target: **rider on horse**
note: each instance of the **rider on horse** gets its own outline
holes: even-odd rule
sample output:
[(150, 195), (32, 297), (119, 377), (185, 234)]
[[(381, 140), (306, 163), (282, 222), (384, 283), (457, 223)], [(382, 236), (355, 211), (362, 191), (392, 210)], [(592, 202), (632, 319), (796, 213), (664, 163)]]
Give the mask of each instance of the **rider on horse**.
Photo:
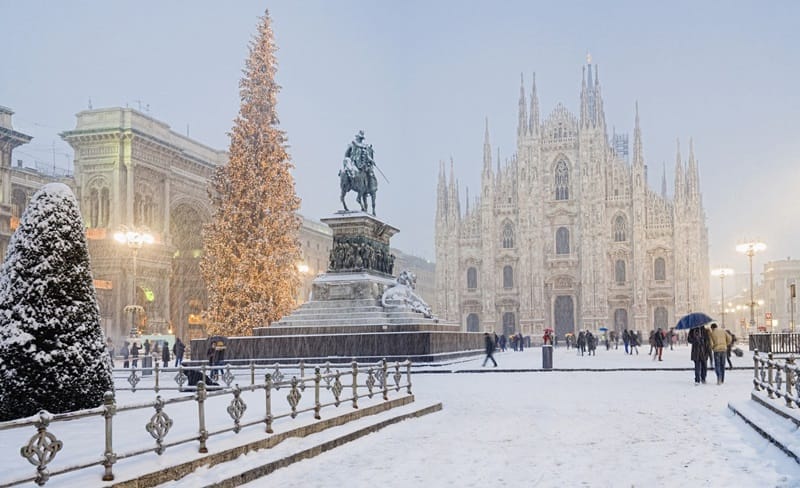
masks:
[[(367, 211), (367, 205), (366, 196), (370, 195), (372, 199), (372, 213), (375, 214), (375, 194), (377, 190), (377, 179), (374, 173), (375, 162), (372, 145), (364, 142), (365, 135), (362, 129), (355, 135), (355, 140), (350, 143), (345, 153), (345, 158), (343, 163), (345, 175), (350, 178), (354, 184), (352, 188), (358, 192), (357, 202), (361, 205), (363, 211)], [(341, 189), (346, 193), (345, 187)], [(343, 196), (342, 194), (342, 203), (344, 204)]]

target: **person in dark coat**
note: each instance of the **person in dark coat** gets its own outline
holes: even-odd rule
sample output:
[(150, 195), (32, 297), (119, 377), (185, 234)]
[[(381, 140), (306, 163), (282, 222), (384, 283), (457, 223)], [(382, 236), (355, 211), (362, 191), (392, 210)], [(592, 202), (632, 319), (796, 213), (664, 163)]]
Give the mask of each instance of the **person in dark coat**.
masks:
[(494, 367), (498, 367), (493, 355), (495, 348), (495, 342), (493, 336), (486, 332), (484, 334), (485, 347), (486, 357), (483, 362), (482, 366), (486, 367), (486, 362), (490, 359), (494, 363)]
[(149, 357), (151, 349), (151, 344), (149, 340), (150, 339), (146, 339), (144, 343), (144, 355)]
[(182, 364), (184, 354), (185, 350), (185, 345), (180, 338), (176, 338), (176, 342), (173, 346), (173, 352), (175, 356), (175, 368)]
[(129, 368), (130, 364), (129, 359), (129, 347), (128, 349), (129, 344), (128, 341), (124, 341), (123, 345), (120, 351), (121, 356), (122, 354), (123, 360), (123, 368)]
[(138, 365), (139, 353), (140, 347), (138, 343), (134, 342), (132, 346), (131, 345), (130, 353), (132, 360), (132, 367), (137, 369)]
[(630, 350), (630, 354), (633, 355), (635, 349), (636, 355), (640, 354), (638, 348), (640, 344), (639, 336), (636, 332), (632, 331), (629, 334), (630, 345), (629, 346)]
[(629, 350), (630, 339), (630, 335), (627, 329), (626, 328), (623, 332), (622, 336), (624, 345), (625, 354), (630, 354), (633, 352)]
[(576, 345), (579, 353), (582, 357), (584, 355), (586, 348), (586, 336), (584, 331), (580, 331), (578, 335), (577, 341)]
[(170, 357), (170, 350), (169, 345), (167, 341), (165, 341), (163, 346), (161, 350), (162, 356), (162, 367), (167, 368), (165, 367), (169, 367)]
[(695, 384), (706, 383), (707, 367), (707, 361), (710, 354), (710, 339), (705, 327), (698, 327), (690, 330), (687, 337), (687, 341), (691, 344), (691, 359), (694, 363), (695, 377)]
[(658, 328), (655, 332), (653, 336), (653, 341), (655, 349), (653, 357), (653, 361), (654, 360), (658, 359), (658, 361), (662, 361), (662, 356), (664, 344), (664, 337), (661, 328)]

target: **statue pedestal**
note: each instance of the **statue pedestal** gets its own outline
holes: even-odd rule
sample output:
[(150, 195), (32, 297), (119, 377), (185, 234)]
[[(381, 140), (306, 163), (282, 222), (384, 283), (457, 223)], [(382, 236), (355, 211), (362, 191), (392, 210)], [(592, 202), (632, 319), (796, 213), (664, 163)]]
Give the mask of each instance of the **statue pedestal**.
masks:
[[(483, 333), (462, 332), (458, 324), (440, 323), (438, 319), (414, 311), (408, 306), (383, 306), (381, 299), (387, 289), (398, 284), (393, 275), (394, 257), (390, 251), (390, 239), (398, 229), (367, 213), (358, 212), (338, 212), (332, 217), (320, 219), (333, 230), (333, 241), (327, 273), (318, 276), (313, 282), (311, 299), (279, 321), (268, 326), (254, 329), (252, 337), (229, 338), (226, 359), (230, 362), (237, 360), (265, 359), (290, 362), (306, 359), (345, 362), (352, 360), (372, 361), (384, 358), (391, 360), (411, 360), (415, 362), (431, 362), (482, 354), (484, 347)], [(207, 345), (192, 343), (193, 360), (195, 351), (206, 351)]]

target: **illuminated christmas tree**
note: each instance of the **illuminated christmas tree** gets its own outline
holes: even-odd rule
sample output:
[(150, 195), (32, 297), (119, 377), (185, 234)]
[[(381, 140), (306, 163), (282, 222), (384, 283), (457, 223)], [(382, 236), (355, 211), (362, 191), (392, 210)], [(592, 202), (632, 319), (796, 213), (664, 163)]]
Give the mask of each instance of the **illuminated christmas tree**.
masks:
[(296, 265), (300, 260), (298, 234), (301, 223), (297, 213), (300, 203), (290, 171), (293, 167), (287, 152), (285, 134), (278, 128), (279, 120), (276, 111), (277, 95), (280, 88), (274, 79), (277, 69), (276, 50), (269, 16), (266, 12), (250, 45), (249, 54), (240, 84), (241, 107), (231, 133), (229, 164), (218, 169), (211, 183), (211, 196), (215, 213), (204, 229), (204, 254), (200, 267), (208, 289), (207, 333), (231, 336), (251, 335), (253, 327), (266, 326), (293, 310), (299, 279)]

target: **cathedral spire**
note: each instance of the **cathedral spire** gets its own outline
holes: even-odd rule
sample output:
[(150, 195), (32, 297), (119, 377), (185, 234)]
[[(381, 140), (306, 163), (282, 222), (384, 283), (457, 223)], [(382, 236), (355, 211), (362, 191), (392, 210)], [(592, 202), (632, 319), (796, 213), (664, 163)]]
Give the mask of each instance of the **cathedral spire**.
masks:
[(521, 84), (520, 88), (519, 109), (518, 134), (518, 138), (522, 138), (527, 134), (528, 130), (527, 124), (526, 101), (524, 85), (524, 76), (521, 72)]
[(538, 135), (539, 131), (539, 119), (540, 115), (539, 112), (539, 108), (538, 97), (536, 87), (536, 82), (535, 71), (532, 78), (532, 85), (530, 105), (530, 121), (528, 126), (530, 134), (534, 136)]
[(663, 169), (662, 176), (661, 195), (665, 200), (667, 197), (667, 184), (666, 171), (666, 167), (665, 163), (662, 162), (662, 171)]
[(684, 176), (684, 169), (683, 164), (681, 159), (680, 146), (679, 138), (677, 141), (677, 151), (675, 173), (675, 179), (674, 198), (675, 202), (683, 201), (685, 197)]
[(643, 150), (642, 145), (640, 124), (638, 104), (638, 101), (636, 101), (635, 106), (635, 117), (634, 140), (634, 146), (633, 150), (634, 154), (634, 158), (633, 159), (634, 165), (644, 165)]
[(699, 180), (699, 170), (695, 159), (693, 145), (693, 139), (690, 137), (689, 146), (689, 158), (687, 172), (687, 192), (690, 199), (694, 201), (700, 201)]
[(588, 96), (586, 78), (586, 66), (582, 67), (582, 72), (581, 99), (580, 120), (581, 126), (587, 126), (589, 121), (588, 100)]
[(484, 140), (483, 163), (483, 170), (484, 174), (491, 173), (492, 170), (491, 165), (492, 161), (491, 152), (491, 148), (489, 134), (488, 119), (488, 115), (485, 120), (485, 133)]
[(467, 185), (465, 188), (466, 191), (465, 200), (466, 207), (465, 205), (465, 215), (469, 215), (470, 210), (469, 193), (469, 188)]

